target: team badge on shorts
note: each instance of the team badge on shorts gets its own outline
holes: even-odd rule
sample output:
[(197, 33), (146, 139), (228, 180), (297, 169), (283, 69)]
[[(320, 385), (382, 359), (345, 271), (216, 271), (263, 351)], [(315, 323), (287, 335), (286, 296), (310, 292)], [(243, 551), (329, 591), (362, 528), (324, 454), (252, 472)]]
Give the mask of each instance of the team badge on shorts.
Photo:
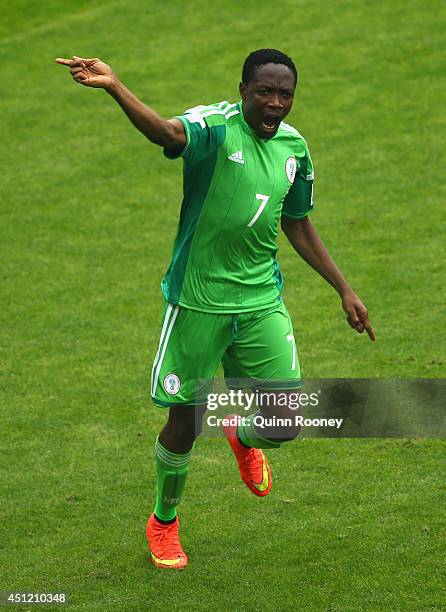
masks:
[(174, 373), (169, 373), (171, 374), (166, 375), (163, 381), (163, 386), (165, 390), (168, 394), (173, 395), (177, 394), (181, 386), (181, 382), (178, 376)]
[(297, 167), (297, 163), (295, 158), (291, 156), (286, 161), (285, 168), (286, 174), (288, 179), (291, 184), (293, 183), (295, 178)]

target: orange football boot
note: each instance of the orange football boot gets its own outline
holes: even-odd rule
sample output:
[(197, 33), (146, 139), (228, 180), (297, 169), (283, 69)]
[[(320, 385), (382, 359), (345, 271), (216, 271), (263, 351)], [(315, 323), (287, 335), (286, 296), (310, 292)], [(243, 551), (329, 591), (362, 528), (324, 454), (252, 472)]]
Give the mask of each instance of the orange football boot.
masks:
[(178, 532), (179, 524), (179, 520), (177, 516), (175, 522), (166, 525), (159, 522), (155, 517), (153, 512), (149, 518), (146, 527), (146, 534), (149, 546), (151, 557), (151, 561), (157, 568), (182, 570), (188, 563), (188, 559), (181, 545)]
[[(245, 447), (239, 440), (237, 434), (237, 425), (223, 425), (222, 429), (234, 453), (238, 463), (241, 477), (249, 489), (256, 495), (262, 497), (268, 495), (271, 489), (272, 483), (272, 474), (266, 457), (261, 449)], [(228, 415), (228, 419), (233, 420), (237, 420), (237, 415)]]

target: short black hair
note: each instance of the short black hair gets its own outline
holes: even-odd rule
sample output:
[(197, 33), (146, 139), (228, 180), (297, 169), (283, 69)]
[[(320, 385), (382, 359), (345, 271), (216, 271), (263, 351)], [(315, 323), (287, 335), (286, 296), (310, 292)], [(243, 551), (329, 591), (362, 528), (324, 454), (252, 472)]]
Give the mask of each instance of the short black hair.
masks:
[(270, 63), (286, 65), (291, 70), (294, 75), (296, 85), (298, 79), (297, 70), (294, 63), (291, 58), (279, 50), (273, 49), (260, 49), (250, 53), (245, 60), (242, 71), (242, 82), (246, 84), (254, 77), (256, 70), (258, 66)]

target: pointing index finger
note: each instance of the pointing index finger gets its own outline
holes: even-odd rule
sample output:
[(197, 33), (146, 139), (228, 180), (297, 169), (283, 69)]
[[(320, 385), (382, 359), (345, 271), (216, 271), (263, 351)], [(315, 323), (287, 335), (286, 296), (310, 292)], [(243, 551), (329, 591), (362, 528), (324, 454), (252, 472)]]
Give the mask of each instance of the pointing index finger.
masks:
[(64, 65), (71, 66), (73, 60), (66, 59), (62, 58), (56, 58), (55, 62), (59, 64)]
[(367, 333), (372, 341), (375, 341), (375, 335), (373, 331), (372, 327), (369, 320), (367, 319), (364, 323), (364, 327)]

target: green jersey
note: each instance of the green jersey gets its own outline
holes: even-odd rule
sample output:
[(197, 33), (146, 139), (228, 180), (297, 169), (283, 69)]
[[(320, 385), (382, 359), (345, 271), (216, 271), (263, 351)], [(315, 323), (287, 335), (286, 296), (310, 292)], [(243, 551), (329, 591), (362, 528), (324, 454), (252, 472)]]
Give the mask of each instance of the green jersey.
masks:
[(172, 304), (206, 312), (225, 313), (247, 312), (271, 307), (281, 301), (282, 278), (276, 258), (278, 224), (282, 214), (300, 220), (312, 210), (313, 167), (306, 142), (297, 130), (282, 121), (274, 137), (267, 139), (259, 138), (244, 119), (241, 102), (232, 104), (225, 102), (192, 108), (177, 118), (184, 124), (187, 141), (183, 151), (164, 150), (165, 155), (172, 159), (182, 157), (184, 161), (183, 182), (184, 195), (171, 263), (161, 284), (164, 297)]

